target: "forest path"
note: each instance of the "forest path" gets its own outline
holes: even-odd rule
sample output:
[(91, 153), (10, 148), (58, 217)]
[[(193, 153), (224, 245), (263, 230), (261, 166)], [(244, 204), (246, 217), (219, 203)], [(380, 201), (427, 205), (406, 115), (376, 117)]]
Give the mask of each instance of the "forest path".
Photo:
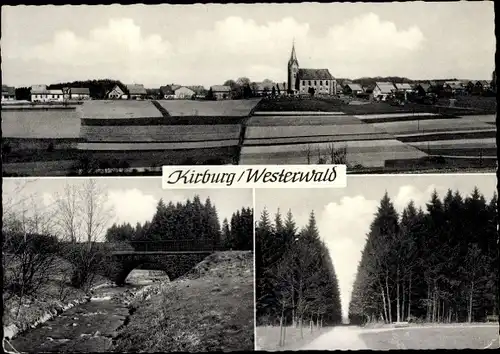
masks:
[(302, 348), (300, 350), (357, 350), (368, 349), (364, 342), (360, 337), (360, 333), (364, 330), (356, 326), (339, 326), (332, 329), (332, 330), (322, 335)]

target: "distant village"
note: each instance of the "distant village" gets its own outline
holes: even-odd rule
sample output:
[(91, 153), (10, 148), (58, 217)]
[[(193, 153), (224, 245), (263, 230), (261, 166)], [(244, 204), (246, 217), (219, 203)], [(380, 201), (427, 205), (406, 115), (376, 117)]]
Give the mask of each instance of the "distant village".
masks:
[(50, 85), (35, 85), (30, 88), (18, 88), (2, 85), (2, 102), (7, 101), (22, 100), (37, 103), (80, 101), (93, 99), (122, 100), (167, 99), (183, 100), (188, 99), (214, 100), (237, 99), (255, 97), (265, 97), (322, 95), (381, 101), (395, 98), (406, 101), (410, 97), (422, 100), (429, 100), (468, 95), (496, 95), (496, 74), (493, 70), (491, 81), (483, 80), (413, 80), (398, 77), (380, 78), (363, 78), (354, 80), (334, 78), (328, 69), (300, 69), (294, 45), (292, 49), (287, 68), (287, 80), (279, 83), (268, 80), (253, 82), (243, 77), (236, 80), (227, 80), (223, 85), (214, 85), (206, 89), (203, 85), (193, 86), (172, 84), (150, 89), (141, 84), (124, 84), (116, 80), (96, 80)]

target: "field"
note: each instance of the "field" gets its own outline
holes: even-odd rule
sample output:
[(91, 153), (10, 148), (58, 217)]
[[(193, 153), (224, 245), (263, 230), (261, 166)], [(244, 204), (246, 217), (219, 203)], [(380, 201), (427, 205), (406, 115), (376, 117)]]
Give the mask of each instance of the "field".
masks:
[(79, 107), (82, 118), (91, 119), (112, 119), (135, 118), (161, 118), (164, 116), (151, 101), (114, 100), (106, 101), (97, 100), (93, 101), (88, 101)]
[[(4, 169), (6, 173), (31, 174), (64, 174), (65, 169), (84, 155), (101, 162), (119, 160), (133, 168), (146, 168), (166, 164), (300, 164), (317, 163), (321, 158), (327, 161), (331, 144), (336, 148), (347, 147), (347, 162), (352, 171), (388, 168), (392, 172), (416, 168), (423, 169), (464, 168), (470, 165), (480, 169), (487, 166), (492, 167), (496, 153), (496, 138), (495, 115), (487, 115), (442, 115), (437, 112), (444, 109), (425, 105), (392, 106), (384, 102), (370, 103), (361, 105), (343, 104), (337, 99), (311, 98), (298, 99), (280, 98), (275, 100), (265, 99), (212, 101), (172, 100), (148, 101), (87, 101), (73, 110), (28, 109), (19, 111), (8, 109), (2, 112), (3, 144), (9, 143), (11, 151), (4, 156)], [(422, 160), (429, 156), (442, 155), (442, 161)], [(486, 104), (493, 104), (473, 98), (469, 99)], [(50, 161), (49, 165), (43, 166), (44, 161)]]
[(240, 133), (241, 125), (203, 125), (189, 126), (183, 125), (135, 126), (82, 126), (81, 131), (81, 136), (88, 142), (184, 142), (192, 142), (197, 141), (199, 142), (216, 140), (220, 141), (225, 140), (234, 140), (238, 141)]
[(131, 306), (138, 306), (129, 323), (120, 334), (116, 342), (116, 352), (169, 352), (176, 351), (195, 352), (218, 351), (251, 351), (254, 347), (254, 325), (253, 254), (249, 252), (222, 252), (210, 256), (198, 265), (187, 275), (181, 279), (164, 286), (162, 292), (145, 301), (139, 301)]
[[(408, 170), (410, 166), (421, 168), (441, 168), (463, 167), (469, 164), (475, 168), (492, 167), (493, 162), (489, 160), (496, 156), (496, 129), (493, 115), (442, 116), (434, 112), (432, 107), (422, 105), (394, 106), (381, 102), (356, 106), (348, 105), (335, 106), (335, 114), (316, 116), (309, 113), (290, 115), (276, 115), (272, 112), (258, 111), (258, 115), (252, 117), (247, 121), (244, 141), (240, 157), (240, 164), (300, 164), (317, 163), (320, 158), (328, 162), (331, 143), (336, 148), (346, 147), (347, 151), (347, 164), (358, 171), (387, 167), (392, 170)], [(294, 102), (309, 107), (314, 101), (321, 105), (324, 101), (310, 99)], [(437, 163), (431, 159), (423, 160), (429, 155), (442, 155), (442, 161)], [(404, 167), (407, 160), (409, 167)], [(479, 161), (470, 161), (475, 158)]]
[(235, 117), (244, 117), (248, 116), (258, 103), (260, 99), (249, 99), (247, 100), (232, 100), (210, 101), (182, 100), (162, 100), (156, 101), (172, 116), (190, 116), (205, 117), (216, 116)]
[[(395, 139), (390, 140), (352, 140), (343, 142), (335, 143), (333, 147), (338, 148), (346, 147), (347, 151), (347, 163), (351, 166), (361, 165), (364, 167), (383, 167), (386, 160), (397, 159), (406, 159), (424, 157), (426, 153), (402, 143)], [(328, 151), (330, 143), (312, 143), (310, 144), (297, 144), (283, 145), (261, 146), (245, 146), (242, 148), (240, 164), (308, 164), (307, 157), (309, 148), (310, 154), (310, 163), (317, 163), (320, 155), (328, 161)], [(318, 148), (320, 152), (318, 155)]]
[(36, 110), (22, 111), (2, 110), (2, 136), (13, 138), (52, 138), (56, 139), (71, 138), (78, 138), (80, 130), (80, 114), (75, 110)]

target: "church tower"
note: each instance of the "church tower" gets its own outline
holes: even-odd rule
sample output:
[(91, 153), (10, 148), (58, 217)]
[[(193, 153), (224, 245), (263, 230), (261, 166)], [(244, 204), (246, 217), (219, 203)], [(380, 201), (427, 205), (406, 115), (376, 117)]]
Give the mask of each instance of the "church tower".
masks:
[(292, 50), (290, 58), (288, 62), (288, 89), (294, 92), (298, 89), (297, 81), (297, 77), (299, 68), (299, 64), (296, 56), (294, 44), (293, 42), (292, 49)]

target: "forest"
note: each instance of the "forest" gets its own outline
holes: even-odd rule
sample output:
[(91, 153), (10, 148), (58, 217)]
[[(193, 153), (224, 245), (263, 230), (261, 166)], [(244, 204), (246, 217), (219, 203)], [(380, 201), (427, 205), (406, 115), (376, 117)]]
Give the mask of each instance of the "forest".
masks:
[(319, 327), (341, 323), (342, 318), (339, 287), (333, 264), (327, 247), (321, 239), (316, 223), (314, 212), (311, 212), (308, 223), (299, 230), (289, 209), (284, 219), (278, 209), (273, 221), (265, 208), (256, 226), (255, 236), (256, 240), (256, 298), (257, 326), (265, 325), (296, 326), (302, 329), (304, 325)]
[(114, 224), (106, 231), (106, 240), (110, 242), (137, 241), (188, 240), (213, 241), (220, 249), (229, 250), (253, 250), (253, 210), (249, 208), (242, 208), (233, 213), (230, 220), (225, 219), (220, 223), (216, 207), (208, 197), (204, 204), (196, 194), (191, 201), (190, 199), (183, 203), (179, 202), (175, 204), (171, 202), (166, 204), (162, 199), (157, 203), (156, 211), (151, 220), (142, 224), (138, 223), (133, 226), (129, 223), (119, 224)]
[(350, 323), (361, 325), (371, 322), (402, 322), (439, 323), (482, 322), (498, 313), (498, 271), (497, 194), (488, 202), (478, 188), (474, 188), (470, 195), (465, 197), (457, 191), (448, 190), (442, 200), (437, 192), (433, 192), (425, 208), (417, 208), (411, 200), (399, 216), (386, 192), (381, 200), (371, 225), (358, 267), (349, 308)]

